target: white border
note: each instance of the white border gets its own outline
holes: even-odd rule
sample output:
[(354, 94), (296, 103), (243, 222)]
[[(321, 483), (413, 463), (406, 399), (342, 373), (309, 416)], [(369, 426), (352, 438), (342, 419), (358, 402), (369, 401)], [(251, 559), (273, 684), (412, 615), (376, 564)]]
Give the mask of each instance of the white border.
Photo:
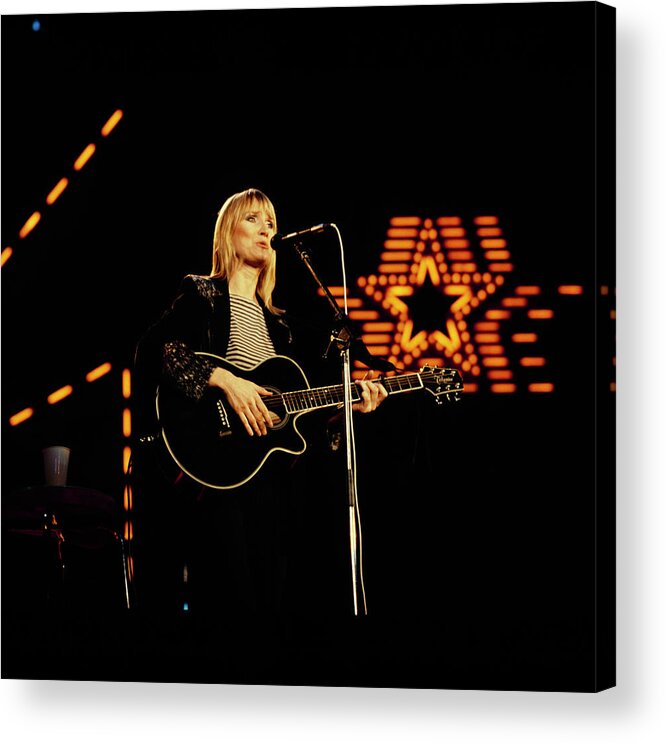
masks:
[[(1, 681), (0, 686), (0, 726), (10, 739), (86, 740), (186, 739), (277, 740), (316, 742), (347, 740), (506, 740), (536, 742), (623, 742), (630, 739), (649, 742), (664, 739), (665, 658), (664, 643), (665, 488), (662, 475), (665, 365), (662, 350), (664, 217), (664, 52), (662, 0), (616, 0), (618, 27), (618, 369), (618, 687), (599, 695), (549, 694), (514, 692), (302, 688), (34, 681)], [(21, 2), (1, 1), (1, 13), (184, 10), (183, 3), (162, 2)], [(303, 7), (357, 5), (410, 5), (428, 2), (361, 2), (221, 3), (193, 2), (190, 9), (246, 7)]]

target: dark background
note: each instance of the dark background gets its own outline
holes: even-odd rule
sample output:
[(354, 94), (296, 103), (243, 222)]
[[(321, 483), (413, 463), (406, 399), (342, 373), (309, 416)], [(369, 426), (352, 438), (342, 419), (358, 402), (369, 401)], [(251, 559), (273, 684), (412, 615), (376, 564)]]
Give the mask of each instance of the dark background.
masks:
[[(312, 591), (299, 660), (284, 668), (281, 683), (589, 691), (599, 686), (598, 661), (611, 656), (611, 596), (597, 607), (598, 561), (610, 553), (596, 541), (597, 508), (612, 501), (610, 399), (613, 332), (597, 286), (614, 284), (611, 235), (599, 244), (596, 231), (595, 2), (558, 4), (261, 10), (39, 16), (42, 28), (35, 33), (32, 16), (2, 17), (2, 240), (15, 251), (2, 270), (3, 495), (41, 482), (41, 447), (54, 443), (71, 445), (70, 482), (122, 498), (119, 370), (130, 366), (136, 340), (170, 301), (184, 273), (208, 273), (215, 213), (229, 194), (252, 185), (266, 191), (276, 206), (281, 232), (332, 221), (341, 229), (350, 278), (374, 271), (391, 215), (499, 214), (516, 266), (515, 283), (582, 284), (584, 296), (558, 307), (546, 348), (557, 390), (554, 395), (491, 395), (485, 386), (456, 405), (435, 409), (423, 395), (397, 396), (358, 426), (359, 483), (369, 618), (352, 620), (343, 462), (312, 446), (298, 466), (313, 495), (303, 501), (302, 570)], [(124, 650), (122, 663), (110, 670), (107, 639), (92, 632), (82, 660), (41, 667), (28, 646), (8, 663), (10, 676), (133, 679), (131, 623), (109, 643)], [(281, 254), (276, 300), (325, 323), (327, 309), (297, 257)], [(338, 252), (322, 240), (315, 262), (325, 281), (340, 283)], [(110, 359), (115, 371), (92, 385), (80, 384), (86, 371)], [(68, 382), (76, 393), (51, 409), (38, 401)], [(54, 206), (42, 208), (45, 196), (64, 174), (72, 183)], [(99, 144), (94, 156), (78, 175), (70, 167), (89, 140)], [(125, 115), (108, 139), (100, 140), (99, 128), (118, 107)], [(42, 222), (21, 242), (17, 232), (35, 208), (43, 212)], [(34, 418), (13, 429), (7, 419), (25, 406), (36, 406)], [(597, 423), (608, 438), (596, 448)], [(612, 582), (609, 561), (599, 584)], [(12, 554), (3, 553), (3, 578)]]

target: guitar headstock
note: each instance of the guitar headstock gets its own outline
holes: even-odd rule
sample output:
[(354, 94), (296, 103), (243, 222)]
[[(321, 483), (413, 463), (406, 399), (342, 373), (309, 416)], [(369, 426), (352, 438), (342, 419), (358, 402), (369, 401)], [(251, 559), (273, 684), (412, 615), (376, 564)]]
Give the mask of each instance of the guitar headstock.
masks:
[(459, 401), (464, 388), (463, 379), (459, 371), (453, 368), (441, 368), (434, 366), (424, 365), (419, 372), (420, 377), (425, 389), (433, 395), (437, 404), (442, 404), (446, 401)]

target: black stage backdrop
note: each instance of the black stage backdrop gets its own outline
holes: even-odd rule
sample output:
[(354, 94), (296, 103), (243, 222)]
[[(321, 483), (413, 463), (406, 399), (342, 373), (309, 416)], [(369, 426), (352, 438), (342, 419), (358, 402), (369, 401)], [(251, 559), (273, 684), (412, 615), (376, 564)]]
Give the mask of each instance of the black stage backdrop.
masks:
[[(510, 394), (494, 393), (483, 366), (460, 403), (436, 407), (428, 394), (400, 395), (357, 422), (358, 479), (368, 617), (353, 617), (343, 459), (312, 445), (296, 467), (307, 495), (300, 502), (299, 588), (294, 591), (299, 639), (277, 673), (257, 672), (241, 682), (406, 687), (594, 691), (613, 684), (613, 322), (614, 267), (612, 222), (613, 24), (607, 5), (556, 3), (46, 15), (2, 17), (2, 248), (12, 247), (2, 270), (2, 497), (42, 483), (41, 448), (56, 443), (72, 447), (68, 483), (115, 497), (124, 528), (123, 451), (121, 372), (131, 367), (135, 341), (171, 300), (184, 273), (208, 273), (215, 215), (228, 194), (252, 185), (265, 191), (276, 205), (281, 232), (333, 221), (343, 237), (349, 285), (376, 272), (392, 217), (459, 215), (470, 226), (477, 215), (497, 215), (510, 246), (514, 270), (476, 318), (522, 286), (539, 286), (555, 316), (541, 333), (537, 355), (545, 358), (553, 393), (531, 393), (525, 380)], [(142, 655), (111, 570), (79, 578), (90, 600), (64, 622), (39, 608), (47, 587), (21, 569), (35, 547), (3, 538), (3, 677), (235, 682), (236, 676), (199, 676), (183, 645), (162, 647), (160, 663)], [(277, 299), (326, 329), (329, 310), (296, 254), (280, 252)], [(333, 234), (313, 240), (314, 263), (327, 284), (341, 285), (339, 250)], [(423, 328), (434, 330), (445, 296), (429, 287), (417, 310)], [(71, 383), (74, 392), (57, 404), (46, 404), (48, 394)], [(91, 384), (84, 374), (108, 361), (113, 371)], [(97, 149), (80, 171), (71, 166), (90, 141)], [(63, 176), (69, 185), (50, 207), (44, 200)], [(99, 130), (117, 109), (124, 114), (107, 138)], [(18, 233), (35, 210), (43, 217), (23, 239)], [(334, 384), (341, 373), (334, 358), (321, 374)], [(10, 417), (29, 407), (33, 417), (11, 426)], [(113, 604), (100, 620), (93, 598)], [(559, 286), (582, 286), (577, 297), (558, 293)], [(520, 354), (507, 356), (518, 380)], [(168, 526), (174, 542), (179, 540), (178, 522)], [(325, 331), (312, 354), (325, 350)]]

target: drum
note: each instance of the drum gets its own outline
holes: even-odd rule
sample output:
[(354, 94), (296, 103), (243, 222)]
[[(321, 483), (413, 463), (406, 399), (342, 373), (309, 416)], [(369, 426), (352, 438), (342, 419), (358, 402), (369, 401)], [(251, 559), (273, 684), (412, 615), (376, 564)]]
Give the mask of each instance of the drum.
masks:
[(127, 547), (120, 531), (120, 512), (114, 497), (93, 489), (69, 486), (40, 486), (26, 488), (2, 497), (3, 673), (5, 664), (10, 677), (30, 677), (31, 667), (33, 677), (59, 677), (53, 666), (72, 656), (83, 658), (116, 644), (132, 603), (129, 580)]

